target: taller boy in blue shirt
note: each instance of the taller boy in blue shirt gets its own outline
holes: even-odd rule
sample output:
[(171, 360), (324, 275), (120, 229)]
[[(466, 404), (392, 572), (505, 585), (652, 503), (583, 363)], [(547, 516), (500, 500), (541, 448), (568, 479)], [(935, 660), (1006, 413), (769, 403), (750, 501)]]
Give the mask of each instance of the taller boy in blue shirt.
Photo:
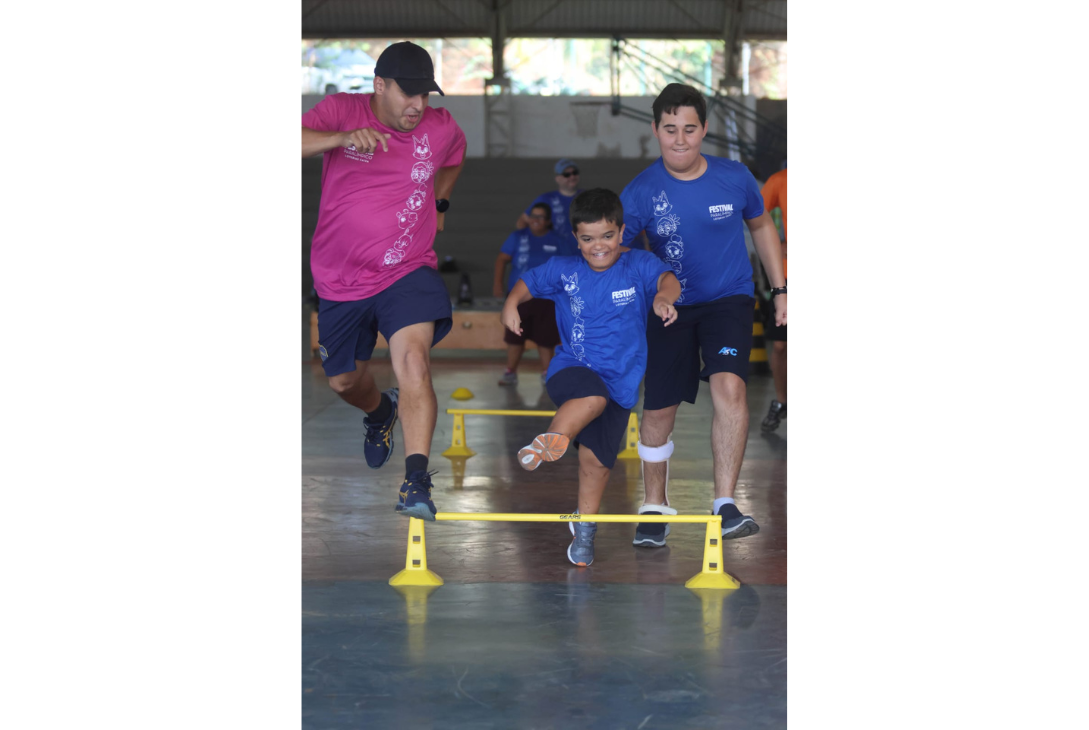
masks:
[[(502, 321), (514, 333), (522, 332), (517, 306), (533, 297), (554, 300), (562, 342), (548, 368), (547, 393), (559, 407), (548, 430), (518, 452), (519, 464), (529, 471), (537, 468), (542, 461), (555, 461), (564, 454), (571, 440), (577, 440), (579, 464), (579, 513), (596, 514), (623, 439), (630, 409), (635, 405), (647, 360), (646, 322), (651, 309), (663, 328), (675, 322), (677, 314), (673, 304), (681, 293), (678, 281), (662, 261), (646, 250), (620, 250), (624, 231), (624, 209), (615, 193), (601, 188), (580, 193), (571, 204), (571, 223), (581, 256), (556, 257), (525, 273), (514, 286), (503, 308)], [(569, 522), (574, 538), (566, 553), (573, 564), (587, 567), (594, 559), (595, 522)]]
[[(714, 476), (713, 512), (722, 516), (722, 538), (737, 538), (754, 534), (760, 529), (753, 518), (740, 512), (732, 499), (745, 450), (749, 419), (746, 392), (754, 308), (752, 272), (745, 245), (742, 219), (747, 226), (772, 286), (776, 325), (787, 325), (787, 297), (777, 228), (765, 210), (759, 187), (749, 170), (737, 162), (700, 153), (701, 143), (707, 132), (705, 100), (695, 88), (680, 84), (668, 84), (654, 102), (652, 130), (660, 145), (661, 157), (627, 186), (621, 195), (625, 211), (625, 245), (645, 229), (652, 251), (673, 270), (682, 288), (676, 325), (666, 329), (652, 317), (646, 330), (650, 355), (647, 365), (639, 448), (644, 465), (645, 502), (639, 514), (676, 514), (667, 499), (668, 461), (673, 449), (671, 435), (680, 401), (695, 402), (700, 380), (709, 381), (714, 412), (711, 435)], [(655, 547), (666, 545), (667, 524), (638, 524), (634, 544)]]

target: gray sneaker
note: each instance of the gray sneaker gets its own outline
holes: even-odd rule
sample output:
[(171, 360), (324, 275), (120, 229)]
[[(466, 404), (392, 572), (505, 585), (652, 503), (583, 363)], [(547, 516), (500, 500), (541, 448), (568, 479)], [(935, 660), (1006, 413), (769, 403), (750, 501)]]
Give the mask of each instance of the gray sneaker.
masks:
[(776, 430), (779, 426), (781, 420), (786, 418), (787, 414), (787, 408), (785, 404), (773, 399), (771, 402), (767, 415), (760, 425), (763, 432), (771, 432)]
[(516, 385), (518, 381), (517, 371), (506, 370), (498, 381), (500, 385)]
[(570, 562), (581, 567), (586, 567), (592, 564), (594, 557), (594, 540), (597, 528), (597, 523), (591, 522), (572, 522), (568, 523), (574, 538), (568, 548), (567, 553)]

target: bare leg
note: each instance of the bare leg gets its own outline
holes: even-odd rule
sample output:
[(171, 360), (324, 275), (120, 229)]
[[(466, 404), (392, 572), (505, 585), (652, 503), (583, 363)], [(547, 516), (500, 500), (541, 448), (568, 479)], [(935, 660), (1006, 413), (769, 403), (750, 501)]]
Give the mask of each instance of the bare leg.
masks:
[(391, 361), (400, 389), (398, 406), (404, 439), (405, 455), (418, 454), (429, 456), (430, 446), (436, 423), (437, 401), (432, 384), (429, 359), (434, 330), (434, 322), (425, 322), (404, 327), (393, 334), (389, 341)]
[(377, 388), (373, 377), (367, 367), (367, 362), (356, 360), (356, 370), (329, 377), (329, 384), (332, 390), (346, 402), (366, 412), (372, 412), (378, 408), (381, 402), (381, 393)]
[(508, 344), (507, 355), (507, 369), (513, 372), (516, 371), (525, 349), (525, 345), (523, 344), (518, 345)]
[(557, 411), (549, 427), (549, 433), (561, 433), (569, 439), (574, 439), (586, 426), (603, 412), (606, 405), (606, 398), (599, 396), (587, 396), (566, 401)]
[[(644, 409), (640, 429), (640, 440), (645, 446), (658, 447), (666, 444), (673, 429), (679, 404), (662, 409), (652, 410)], [(645, 492), (644, 503), (665, 505), (665, 496), (667, 462), (652, 463), (643, 461)]]
[(770, 357), (770, 368), (772, 372), (777, 402), (787, 404), (787, 341), (773, 341)]
[(714, 468), (715, 498), (733, 497), (747, 442), (749, 416), (745, 384), (740, 377), (731, 373), (713, 373), (710, 378), (714, 413), (711, 440)]
[(538, 352), (541, 363), (542, 372), (546, 372), (551, 361), (554, 355), (555, 347), (546, 347), (538, 345)]
[(578, 506), (580, 514), (598, 514), (601, 501), (611, 470), (603, 466), (600, 461), (590, 449), (584, 446), (579, 447), (579, 483)]

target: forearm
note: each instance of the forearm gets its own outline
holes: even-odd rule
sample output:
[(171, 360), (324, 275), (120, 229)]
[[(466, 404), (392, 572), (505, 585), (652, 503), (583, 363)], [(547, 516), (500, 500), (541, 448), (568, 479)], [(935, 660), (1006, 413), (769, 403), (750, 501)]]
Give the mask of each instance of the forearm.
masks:
[(754, 246), (765, 269), (769, 283), (773, 288), (782, 287), (786, 284), (782, 263), (782, 251), (777, 230), (769, 214), (765, 213), (758, 218), (748, 222)]
[(520, 230), (526, 228), (529, 224), (529, 220), (528, 216), (524, 213), (522, 213), (519, 218), (516, 222), (516, 229)]
[(501, 291), (503, 287), (503, 276), (506, 264), (506, 262), (511, 260), (512, 258), (502, 253), (496, 259), (494, 268), (493, 291)]
[(302, 127), (302, 158), (310, 157), (344, 145), (345, 132), (335, 131), (321, 131)]
[(441, 199), (449, 199), (451, 195), (456, 181), (462, 169), (464, 161), (455, 167), (445, 167), (439, 168), (435, 175), (434, 182), (434, 195), (436, 200)]
[(522, 279), (518, 279), (512, 288), (505, 302), (504, 307), (512, 307), (517, 308), (517, 306), (532, 299), (533, 297), (525, 283)]
[(671, 272), (666, 272), (661, 275), (658, 284), (658, 291), (654, 299), (670, 304), (674, 304), (680, 297), (682, 292), (680, 284), (675, 275)]

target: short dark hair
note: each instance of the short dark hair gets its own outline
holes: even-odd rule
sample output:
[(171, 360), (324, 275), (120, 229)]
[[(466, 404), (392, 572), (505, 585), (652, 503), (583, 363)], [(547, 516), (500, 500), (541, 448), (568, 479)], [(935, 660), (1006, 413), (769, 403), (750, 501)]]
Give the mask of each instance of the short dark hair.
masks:
[(550, 205), (543, 203), (537, 203), (531, 206), (530, 212), (539, 208), (545, 211), (547, 220), (551, 223), (551, 213), (552, 213)]
[(679, 107), (687, 106), (695, 109), (701, 125), (706, 125), (707, 108), (706, 101), (700, 92), (691, 86), (677, 83), (670, 83), (662, 91), (654, 101), (652, 107), (655, 126), (660, 125), (662, 113), (674, 114)]
[(571, 203), (570, 216), (572, 231), (577, 232), (577, 228), (580, 223), (595, 223), (602, 220), (622, 226), (624, 218), (624, 211), (619, 196), (611, 190), (600, 188), (595, 188), (583, 192), (577, 195)]

